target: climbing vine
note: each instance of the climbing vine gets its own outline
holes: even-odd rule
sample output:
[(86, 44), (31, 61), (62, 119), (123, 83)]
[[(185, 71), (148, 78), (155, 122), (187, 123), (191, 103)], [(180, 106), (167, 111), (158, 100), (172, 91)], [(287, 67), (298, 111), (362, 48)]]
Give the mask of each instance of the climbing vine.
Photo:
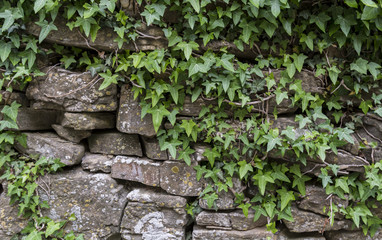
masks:
[[(143, 116), (150, 114), (162, 149), (167, 150), (173, 159), (183, 160), (196, 169), (198, 179), (204, 178), (208, 184), (201, 196), (211, 209), (221, 191), (235, 193), (235, 201), (247, 216), (249, 209), (255, 209), (255, 220), (262, 215), (269, 219), (268, 228), (275, 232), (275, 220), (285, 219), (292, 221), (291, 207), (293, 202), (306, 194), (305, 187), (307, 182), (321, 184), (329, 197), (334, 195), (350, 201), (348, 207), (332, 205), (325, 210), (332, 224), (336, 212), (354, 221), (354, 225), (373, 235), (381, 225), (381, 220), (371, 212), (382, 199), (382, 179), (380, 159), (369, 158), (360, 153), (356, 156), (357, 164), (337, 165), (332, 156), (355, 144), (356, 129), (362, 126), (362, 117), (366, 114), (378, 119), (382, 117), (380, 82), (381, 78), (382, 0), (346, 0), (342, 1), (308, 0), (223, 0), (145, 1), (141, 0), (116, 2), (116, 0), (68, 1), (51, 0), (17, 1), (2, 0), (0, 11), (1, 34), (0, 39), (0, 68), (3, 86), (11, 92), (13, 83), (25, 83), (42, 74), (38, 67), (38, 58), (50, 56), (66, 68), (82, 69), (101, 76), (104, 80), (100, 88), (105, 88), (111, 84), (127, 83), (140, 101)], [(63, 17), (67, 27), (81, 35), (87, 44), (87, 50), (44, 42), (50, 33), (58, 30), (56, 22)], [(6, 129), (14, 127), (17, 105), (5, 106), (2, 112), (13, 123), (2, 122), (0, 143), (10, 149), (15, 137), (9, 138)], [(108, 52), (92, 46), (101, 27), (114, 30), (116, 48)], [(11, 161), (16, 153), (8, 149), (0, 165), (6, 161), (22, 172), (30, 168), (31, 160)], [(142, 52), (136, 42), (142, 40), (166, 41), (166, 47)], [(278, 116), (291, 110), (297, 114), (291, 126), (277, 126)], [(207, 146), (203, 154), (204, 161), (196, 163), (193, 159), (195, 148), (200, 142)], [(185, 113), (183, 107), (189, 103), (201, 104), (202, 110), (196, 114)], [(154, 36), (144, 32), (145, 26), (162, 28), (163, 36)], [(41, 28), (37, 38), (27, 33), (27, 26), (32, 22)], [(376, 148), (378, 144), (358, 137), (361, 149)], [(233, 189), (233, 178), (239, 178), (245, 187), (239, 192)], [(33, 212), (36, 203), (24, 202), (25, 207)], [(309, 162), (315, 163), (312, 170), (302, 170)], [(351, 167), (364, 168), (362, 172), (352, 172)], [(192, 214), (196, 207), (190, 204), (188, 211)], [(27, 193), (29, 189), (23, 186), (21, 192)], [(311, 172), (318, 167), (317, 175)], [(36, 180), (33, 172), (32, 182)], [(45, 170), (55, 166), (56, 162)]]

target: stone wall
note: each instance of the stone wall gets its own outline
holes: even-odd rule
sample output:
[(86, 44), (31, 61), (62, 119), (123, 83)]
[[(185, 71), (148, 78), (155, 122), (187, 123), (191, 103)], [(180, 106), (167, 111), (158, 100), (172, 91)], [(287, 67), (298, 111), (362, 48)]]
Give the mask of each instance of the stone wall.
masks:
[[(128, 85), (112, 85), (103, 90), (98, 90), (103, 80), (92, 77), (89, 72), (73, 72), (54, 66), (45, 65), (41, 68), (47, 75), (33, 79), (26, 89), (16, 88), (9, 98), (22, 104), (17, 119), (20, 130), (26, 134), (28, 141), (27, 148), (16, 146), (21, 153), (42, 155), (60, 159), (67, 165), (62, 172), (45, 176), (39, 180), (39, 195), (52, 206), (43, 213), (54, 219), (64, 219), (74, 213), (77, 219), (66, 226), (66, 230), (84, 234), (86, 239), (149, 239), (235, 239), (309, 239), (313, 240), (330, 239), (372, 239), (363, 235), (361, 229), (354, 229), (352, 222), (339, 215), (331, 226), (323, 209), (329, 206), (329, 201), (322, 187), (308, 184), (306, 196), (291, 207), (295, 222), (279, 221), (277, 226), (280, 231), (274, 234), (266, 230), (267, 219), (262, 217), (253, 222), (254, 212), (245, 217), (234, 201), (233, 192), (221, 192), (213, 208), (209, 208), (204, 200), (199, 200), (201, 211), (193, 220), (185, 211), (186, 204), (196, 201), (206, 182), (196, 180), (196, 173), (192, 166), (205, 159), (202, 154), (207, 145), (196, 144), (191, 166), (187, 166), (184, 162), (171, 159), (168, 153), (160, 150), (150, 116), (141, 117), (141, 109)], [(328, 155), (325, 162), (338, 164), (342, 172), (362, 171), (362, 166), (376, 158), (382, 158), (382, 148), (358, 150), (357, 144), (364, 138), (369, 142), (382, 137), (381, 119), (373, 115), (364, 115), (363, 120), (366, 127), (358, 130), (354, 135), (355, 145), (348, 145), (339, 150), (339, 155)], [(6, 185), (4, 181), (0, 191), (0, 239), (9, 239), (26, 225), (25, 220), (17, 217), (17, 208), (8, 204), (9, 199), (6, 195)], [(65, 25), (56, 24), (60, 30), (51, 32), (45, 41), (67, 45), (88, 48), (88, 43), (68, 30)], [(285, 101), (278, 105), (272, 98), (268, 105), (276, 106), (280, 115), (273, 125), (282, 129), (288, 126), (294, 126), (297, 134), (304, 134), (304, 130), (298, 130), (292, 115), (296, 109), (290, 106), (290, 102)], [(303, 90), (322, 95), (321, 81), (309, 72), (302, 72), (296, 77), (302, 79)], [(108, 29), (102, 29), (92, 47), (108, 51), (115, 49), (114, 42), (108, 42)], [(187, 101), (180, 115), (187, 117), (197, 116), (205, 102), (199, 98), (196, 102)], [(308, 159), (307, 165), (300, 168), (309, 175), (318, 175), (321, 162), (317, 159)], [(148, 50), (166, 46), (160, 39), (153, 42), (141, 41), (136, 44), (140, 50)], [(347, 206), (347, 202), (333, 196), (332, 200), (339, 206)], [(27, 31), (38, 36), (39, 29), (35, 26), (29, 26)], [(238, 180), (233, 188), (239, 191), (242, 187)], [(277, 161), (285, 161), (276, 155), (268, 154)], [(373, 239), (382, 239), (382, 235), (378, 231)], [(155, 29), (142, 29), (156, 35)], [(382, 214), (378, 208), (374, 214)], [(131, 45), (123, 48), (133, 50)], [(250, 188), (245, 191), (251, 194)], [(277, 69), (274, 73), (277, 79)]]

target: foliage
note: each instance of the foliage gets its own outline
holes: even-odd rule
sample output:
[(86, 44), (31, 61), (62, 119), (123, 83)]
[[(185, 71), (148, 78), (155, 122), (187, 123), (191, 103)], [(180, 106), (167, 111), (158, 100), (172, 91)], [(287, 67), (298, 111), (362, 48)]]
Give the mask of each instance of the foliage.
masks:
[[(306, 182), (322, 184), (328, 193), (352, 200), (348, 207), (330, 205), (329, 217), (333, 220), (334, 212), (340, 212), (373, 235), (382, 222), (370, 211), (381, 198), (379, 160), (365, 164), (365, 174), (340, 171), (338, 165), (326, 161), (328, 156), (347, 144), (354, 144), (353, 133), (361, 123), (357, 111), (382, 117), (380, 82), (382, 77), (380, 63), (382, 20), (382, 2), (374, 0), (315, 1), (285, 0), (190, 0), (182, 1), (154, 0), (149, 2), (138, 0), (131, 2), (141, 17), (135, 17), (119, 8), (117, 1), (78, 1), (38, 0), (34, 1), (5, 1), (0, 10), (2, 24), (0, 65), (4, 80), (28, 82), (30, 78), (41, 74), (36, 67), (36, 58), (54, 53), (60, 55), (62, 64), (67, 68), (83, 68), (104, 78), (101, 88), (117, 83), (131, 84), (136, 97), (140, 98), (143, 117), (150, 113), (162, 150), (168, 150), (172, 157), (191, 164), (196, 142), (202, 142), (211, 146), (203, 154), (208, 161), (200, 163), (195, 167), (199, 179), (203, 177), (210, 183), (201, 196), (212, 208), (219, 192), (233, 190), (233, 178), (239, 178), (247, 188), (254, 188), (257, 192), (251, 195), (246, 191), (236, 192), (236, 202), (246, 215), (251, 207), (256, 211), (255, 219), (263, 215), (270, 219), (293, 220), (291, 209), (292, 202), (305, 195)], [(64, 17), (69, 28), (80, 32), (94, 42), (101, 27), (113, 28), (119, 48), (138, 39), (156, 39), (140, 31), (140, 25), (161, 27), (168, 42), (168, 48), (143, 52), (139, 50), (107, 53), (55, 45), (48, 51), (42, 44), (50, 32), (56, 31), (55, 20), (58, 15)], [(273, 125), (281, 109), (277, 105), (296, 109), (296, 127), (281, 128)], [(189, 118), (182, 117), (185, 103), (202, 101), (206, 103), (199, 115)], [(322, 162), (321, 174), (317, 177), (301, 170), (308, 161)], [(42, 28), (37, 40), (22, 30), (30, 19)], [(320, 81), (319, 91), (309, 91), (309, 83), (303, 81), (308, 74)], [(14, 118), (12, 110), (5, 108), (4, 113), (10, 119)], [(176, 15), (176, 21), (168, 20), (167, 15)], [(371, 147), (376, 144), (363, 142), (364, 147)], [(193, 205), (187, 206), (190, 213), (197, 207)], [(167, 120), (171, 124), (170, 128), (162, 127)]]

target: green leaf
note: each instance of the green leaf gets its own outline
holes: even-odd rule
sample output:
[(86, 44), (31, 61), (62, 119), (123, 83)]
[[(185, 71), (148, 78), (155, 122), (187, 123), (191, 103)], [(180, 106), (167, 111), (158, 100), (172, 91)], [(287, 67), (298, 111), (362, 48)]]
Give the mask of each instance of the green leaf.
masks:
[(364, 4), (369, 7), (376, 8), (378, 8), (378, 5), (374, 2), (371, 0), (361, 0), (363, 4)]
[(345, 193), (349, 193), (349, 189), (348, 184), (346, 180), (342, 178), (339, 178), (335, 180), (335, 187), (340, 187)]
[(24, 240), (42, 240), (42, 239), (41, 235), (44, 233), (40, 232), (38, 232), (35, 228), (29, 235), (24, 238)]
[(272, 37), (274, 33), (277, 28), (275, 25), (265, 20), (260, 24), (260, 26), (263, 30), (264, 29), (267, 34), (270, 38)]
[(366, 100), (368, 101), (362, 101), (359, 106), (359, 108), (364, 112), (362, 113), (367, 114), (369, 110), (372, 106), (372, 104), (371, 100)]
[(41, 30), (39, 36), (39, 43), (41, 43), (48, 35), (52, 30), (58, 30), (56, 26), (52, 23), (54, 22), (49, 23), (45, 20), (41, 22), (37, 22), (35, 23), (41, 27)]
[(380, 73), (380, 70), (377, 69), (381, 68), (381, 65), (378, 64), (374, 62), (369, 62), (367, 67), (368, 67), (369, 72), (371, 73), (375, 81), (376, 79), (377, 81), (377, 77)]
[(310, 180), (311, 178), (305, 175), (301, 175), (300, 177), (294, 177), (294, 178), (293, 182), (292, 187), (296, 187), (296, 185), (300, 193), (304, 196), (306, 195), (306, 191), (305, 182)]
[(0, 50), (1, 48), (0, 54), (0, 58), (2, 62), (5, 62), (8, 58), (11, 52), (12, 46), (13, 46), (11, 42), (9, 42), (5, 43), (4, 41), (0, 41)]
[(0, 18), (3, 18), (4, 20), (2, 28), (2, 32), (3, 32), (9, 29), (13, 24), (15, 20), (15, 16), (14, 16), (13, 12), (7, 9), (5, 11), (0, 13)]
[(99, 86), (99, 90), (102, 90), (106, 88), (112, 84), (112, 83), (116, 84), (118, 83), (117, 78), (120, 76), (117, 74), (112, 74), (110, 70), (106, 70), (108, 71), (105, 73), (100, 73), (99, 75), (104, 78), (104, 80), (100, 87)]
[(296, 68), (299, 72), (301, 72), (305, 59), (308, 59), (306, 58), (308, 57), (303, 54), (298, 54), (300, 55), (294, 54), (293, 53), (292, 57), (294, 60), (294, 64)]
[(251, 4), (252, 4), (257, 8), (259, 8), (260, 0), (249, 0)]
[(291, 201), (295, 200), (295, 195), (294, 197), (293, 191), (287, 191), (283, 186), (282, 189), (277, 190), (277, 192), (281, 198), (281, 207), (280, 209), (281, 211), (286, 208)]
[(358, 4), (356, 0), (345, 0), (344, 2), (349, 6), (353, 8), (358, 8)]
[(208, 160), (212, 168), (214, 166), (215, 160), (216, 158), (220, 158), (221, 155), (220, 154), (216, 149), (215, 147), (211, 149), (208, 148), (204, 151), (203, 156), (207, 157)]
[(165, 142), (161, 148), (162, 151), (167, 150), (168, 150), (173, 159), (175, 159), (178, 157), (176, 156), (177, 148), (176, 150), (177, 146), (178, 146), (182, 144), (183, 143), (177, 140), (173, 140), (170, 142)]
[(199, 45), (196, 42), (192, 41), (188, 42), (190, 43), (182, 42), (178, 43), (177, 46), (178, 49), (182, 49), (186, 60), (190, 60), (189, 59), (192, 53), (192, 50), (198, 50)]
[(192, 6), (197, 13), (201, 12), (200, 11), (200, 1), (198, 0), (187, 0)]
[(372, 20), (377, 18), (380, 12), (380, 10), (381, 9), (367, 6), (365, 6), (362, 13), (361, 18), (361, 20), (365, 21)]
[(350, 69), (358, 72), (362, 74), (367, 74), (368, 61), (364, 59), (360, 58), (359, 57), (356, 61), (356, 62), (351, 63), (350, 68)]
[(269, 173), (267, 173), (263, 174), (261, 170), (257, 174), (253, 176), (253, 179), (258, 181), (258, 185), (261, 195), (264, 195), (267, 183), (274, 183), (274, 181), (272, 177), (271, 177)]
[(192, 120), (182, 120), (182, 125), (181, 123), (180, 127), (185, 129), (186, 131), (187, 136), (190, 136), (193, 130), (194, 126), (196, 126), (196, 123)]
[(239, 161), (238, 164), (240, 166), (239, 171), (239, 175), (240, 179), (243, 179), (245, 175), (249, 172), (253, 172), (253, 168), (251, 164), (246, 162), (245, 160), (241, 160), (243, 161)]
[(59, 222), (57, 222), (57, 223), (52, 220), (49, 222), (48, 222), (46, 231), (45, 232), (45, 237), (49, 237), (50, 236), (56, 231), (60, 229), (62, 224)]
[(194, 150), (189, 147), (188, 146), (185, 150), (181, 151), (180, 152), (178, 159), (183, 159), (188, 166), (192, 165), (191, 164), (191, 157), (190, 157), (194, 152), (195, 154), (195, 150)]
[(152, 119), (155, 131), (157, 132), (162, 122), (164, 116), (168, 116), (170, 113), (162, 104), (158, 104), (160, 105), (157, 105), (153, 108), (148, 110), (147, 112), (152, 114)]
[(278, 88), (275, 93), (276, 95), (276, 102), (278, 106), (284, 99), (288, 99), (288, 95), (287, 91), (283, 91), (281, 92)]
[(46, 5), (47, 0), (36, 0), (34, 4), (34, 12), (36, 13)]
[(354, 131), (348, 128), (339, 128), (334, 131), (334, 134), (338, 134), (339, 141), (340, 140), (345, 140), (350, 143), (353, 144), (354, 144), (354, 140), (352, 136), (350, 135), (354, 133)]
[(1, 112), (2, 113), (7, 116), (15, 122), (16, 122), (17, 117), (18, 109), (21, 105), (17, 103), (14, 100), (10, 106), (6, 105), (3, 108)]
[(271, 8), (271, 12), (273, 15), (273, 16), (277, 18), (280, 13), (280, 1), (278, 0), (271, 0), (270, 3)]

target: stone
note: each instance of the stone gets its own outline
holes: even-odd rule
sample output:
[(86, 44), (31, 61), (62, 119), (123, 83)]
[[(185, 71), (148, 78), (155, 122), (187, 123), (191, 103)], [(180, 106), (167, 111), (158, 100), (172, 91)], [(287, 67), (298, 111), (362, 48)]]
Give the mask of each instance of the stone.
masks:
[(127, 201), (126, 196), (128, 192), (124, 186), (119, 184), (107, 174), (101, 173), (93, 174), (82, 170), (81, 167), (59, 173), (43, 176), (44, 182), (50, 183), (50, 187), (45, 191), (40, 188), (39, 193), (41, 199), (49, 202), (50, 208), (44, 211), (44, 215), (48, 216), (55, 220), (63, 220), (68, 218), (71, 214), (75, 214), (76, 220), (68, 223), (65, 228), (66, 231), (72, 231), (84, 234), (84, 239), (96, 240), (101, 239), (110, 239), (109, 237), (119, 233), (120, 220)]
[[(97, 38), (93, 42), (89, 37), (85, 37), (82, 33), (80, 33), (78, 28), (74, 28), (72, 31), (66, 26), (67, 20), (58, 15), (54, 23), (58, 30), (56, 31), (51, 31), (43, 41), (71, 47), (76, 47), (94, 50), (94, 48), (101, 51), (113, 52), (117, 50), (124, 51), (124, 50), (139, 51), (148, 51), (157, 49), (166, 48), (168, 44), (161, 28), (155, 27), (153, 26), (149, 27), (142, 24), (137, 30), (138, 30), (145, 35), (137, 37), (134, 45), (130, 40), (128, 44), (123, 44), (122, 48), (118, 48), (118, 43), (113, 40), (119, 37), (112, 28), (104, 27), (97, 32)], [(35, 21), (30, 21), (25, 28), (28, 33), (38, 37), (42, 28), (33, 22)], [(151, 38), (143, 37), (146, 35), (152, 36), (155, 38), (149, 37)]]
[(138, 135), (120, 133), (118, 132), (106, 132), (102, 133), (93, 133), (88, 139), (89, 146), (90, 152), (95, 153), (99, 153), (116, 155), (141, 156), (143, 155), (141, 146)]
[(186, 204), (186, 199), (178, 196), (174, 196), (153, 190), (149, 189), (135, 189), (128, 194), (127, 198), (129, 201), (125, 209), (121, 224), (121, 233), (123, 239), (145, 239), (149, 240), (166, 239), (177, 239), (181, 240), (185, 238), (185, 227), (189, 220), (189, 218), (184, 208)]
[(204, 209), (217, 210), (232, 210), (236, 208), (237, 204), (235, 204), (235, 196), (230, 192), (225, 192), (224, 190), (222, 191), (217, 193), (218, 197), (219, 198), (215, 200), (213, 206), (210, 208), (208, 207), (207, 200), (206, 200), (202, 198), (199, 199), (199, 203), (200, 207)]
[(52, 109), (73, 112), (90, 112), (115, 111), (117, 107), (117, 87), (114, 83), (102, 90), (98, 90), (102, 83), (102, 79), (98, 77), (92, 77), (90, 72), (75, 72), (63, 69), (59, 67), (48, 67), (41, 70), (46, 74), (43, 76), (34, 78), (30, 83), (26, 91), (26, 95), (32, 102), (31, 107), (37, 109)]
[(264, 227), (255, 228), (250, 230), (244, 231), (231, 230), (226, 230), (206, 229), (195, 225), (192, 234), (192, 240), (204, 240), (208, 239), (219, 240), (276, 240), (277, 236), (273, 234)]
[(61, 117), (61, 121), (60, 121), (62, 126), (65, 127), (71, 128), (75, 130), (83, 130), (106, 129), (110, 129), (115, 127), (115, 115), (111, 113), (73, 113), (65, 112)]
[(352, 221), (346, 220), (335, 220), (332, 227), (327, 221), (328, 219), (327, 215), (326, 217), (318, 214), (298, 209), (295, 205), (292, 205), (291, 210), (292, 215), (294, 219), (294, 222), (283, 220), (284, 223), (290, 232), (318, 232), (322, 231), (343, 230), (351, 230), (353, 225)]
[(204, 187), (204, 182), (201, 178), (200, 182), (196, 180), (196, 170), (193, 169), (193, 165), (189, 166), (183, 162), (179, 161), (164, 161), (161, 167), (160, 172), (160, 187), (170, 194), (178, 195), (183, 196), (199, 196), (202, 191), (203, 191)]
[(210, 229), (215, 227), (220, 228), (220, 227), (229, 228), (236, 230), (240, 230), (243, 231), (253, 229), (257, 227), (261, 227), (267, 225), (267, 217), (261, 216), (257, 221), (253, 221), (255, 212), (251, 210), (249, 212), (248, 217), (245, 217), (242, 210), (237, 210), (229, 213), (223, 212), (213, 212), (203, 211), (196, 216), (196, 222), (198, 226), (206, 226)]
[(168, 156), (167, 151), (162, 151), (160, 150), (160, 146), (158, 140), (155, 138), (149, 138), (142, 136), (141, 137), (142, 143), (145, 156), (151, 159), (160, 160), (168, 160)]
[(75, 130), (71, 128), (65, 127), (62, 126), (57, 124), (53, 124), (52, 127), (56, 132), (59, 136), (67, 140), (72, 142), (79, 143), (81, 140), (86, 138), (90, 136), (91, 135), (91, 131), (83, 130)]
[(57, 119), (60, 113), (56, 111), (48, 110), (38, 110), (27, 108), (19, 108), (17, 118), (17, 124), (19, 128), (18, 130), (22, 131), (26, 131), (47, 130), (52, 129), (52, 124), (53, 124), (57, 123)]
[(82, 159), (82, 160), (81, 164), (83, 169), (88, 170), (91, 172), (98, 172), (111, 173), (111, 168), (114, 158), (113, 156), (109, 155), (87, 153), (86, 153), (85, 152), (85, 156)]
[(329, 231), (325, 232), (325, 236), (327, 240), (350, 240), (348, 239), (355, 240), (382, 240), (382, 233), (379, 229), (372, 238), (370, 235), (365, 236), (363, 233), (363, 231)]
[(61, 138), (57, 135), (53, 133), (37, 133), (27, 132), (23, 134), (25, 134), (27, 138), (27, 149), (20, 145), (16, 145), (16, 149), (22, 153), (31, 154), (37, 154), (41, 155), (45, 157), (54, 158), (58, 158), (65, 164), (69, 166), (76, 165), (80, 163), (85, 151), (84, 145), (80, 144), (73, 143)]
[(290, 233), (285, 229), (277, 233), (278, 236), (277, 240), (326, 240), (326, 239), (322, 234), (318, 233)]
[(155, 132), (152, 120), (151, 114), (147, 114), (142, 120), (141, 115), (141, 108), (139, 104), (139, 100), (134, 98), (134, 93), (127, 84), (122, 86), (121, 91), (120, 104), (117, 119), (117, 129), (121, 132), (132, 134), (139, 134), (148, 137), (152, 137), (156, 136), (156, 132)]
[(148, 159), (143, 158), (129, 157), (122, 156), (118, 156), (114, 159), (111, 170), (111, 175), (113, 178), (126, 180), (131, 181), (139, 182), (151, 186), (159, 186), (160, 182), (160, 170), (161, 164)]
[(6, 184), (6, 182), (3, 182), (0, 186), (0, 187), (3, 186), (4, 190), (0, 195), (0, 239), (5, 240), (10, 240), (14, 234), (18, 233), (26, 226), (28, 222), (27, 220), (22, 218), (23, 217), (18, 217), (18, 209), (17, 205), (9, 205), (10, 199), (7, 195)]
[(3, 105), (10, 105), (11, 103), (15, 101), (23, 107), (28, 107), (29, 105), (29, 101), (24, 93), (20, 92), (11, 92), (0, 90), (0, 95), (2, 95), (2, 97), (0, 100), (0, 106)]
[(193, 148), (195, 151), (195, 153), (193, 155), (194, 160), (196, 160), (198, 162), (204, 161), (208, 161), (208, 159), (207, 157), (203, 155), (206, 150), (207, 149), (211, 149), (211, 147), (209, 145), (197, 143), (197, 144), (194, 145)]
[[(323, 188), (313, 185), (307, 185), (306, 188), (306, 194), (302, 199), (297, 206), (301, 209), (327, 216), (328, 215), (324, 212), (325, 207), (326, 211), (330, 210), (330, 199)], [(333, 195), (332, 196), (332, 203), (336, 205), (337, 205), (338, 209), (342, 208), (342, 207), (346, 208), (348, 205), (348, 200), (343, 200), (337, 196)], [(343, 215), (337, 214), (336, 213), (335, 218), (339, 219), (343, 219)]]

